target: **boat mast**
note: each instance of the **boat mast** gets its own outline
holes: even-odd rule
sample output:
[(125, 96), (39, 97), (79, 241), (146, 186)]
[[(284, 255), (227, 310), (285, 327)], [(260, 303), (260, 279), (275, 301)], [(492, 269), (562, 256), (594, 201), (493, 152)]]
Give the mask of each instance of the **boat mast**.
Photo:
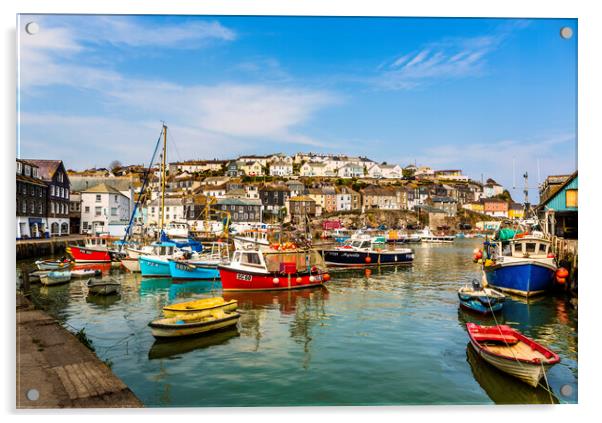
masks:
[(164, 210), (165, 204), (165, 199), (166, 177), (166, 156), (167, 134), (167, 126), (163, 123), (163, 145), (162, 164), (161, 193), (161, 226), (160, 224), (161, 232), (164, 228), (164, 222), (165, 214)]

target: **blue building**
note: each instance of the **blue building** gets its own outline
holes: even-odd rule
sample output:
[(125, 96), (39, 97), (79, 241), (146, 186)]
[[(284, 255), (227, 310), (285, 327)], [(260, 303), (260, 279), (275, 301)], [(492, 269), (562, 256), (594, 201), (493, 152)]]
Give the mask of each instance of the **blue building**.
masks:
[(548, 233), (568, 239), (578, 239), (578, 172), (576, 171), (561, 184), (544, 198), (541, 199), (538, 208), (539, 214)]

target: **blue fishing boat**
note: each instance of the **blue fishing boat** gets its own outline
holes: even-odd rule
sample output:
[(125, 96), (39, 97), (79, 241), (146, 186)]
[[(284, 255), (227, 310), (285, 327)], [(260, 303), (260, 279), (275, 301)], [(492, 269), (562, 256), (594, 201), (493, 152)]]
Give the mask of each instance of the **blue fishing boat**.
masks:
[(218, 264), (227, 264), (229, 261), (229, 250), (228, 243), (220, 242), (215, 242), (207, 245), (203, 254), (197, 254), (195, 258), (191, 260), (175, 259), (169, 259), (168, 263), (171, 277), (175, 279), (200, 280), (212, 280), (219, 279), (219, 275)]
[(343, 246), (327, 249), (323, 249), (322, 253), (325, 263), (329, 266), (354, 267), (359, 267), (377, 265), (395, 265), (413, 262), (414, 256), (413, 250), (408, 248), (386, 248), (387, 244), (385, 238), (381, 236), (379, 237), (362, 236), (348, 240)]
[(219, 270), (217, 269), (217, 265), (209, 263), (196, 263), (188, 261), (170, 259), (168, 262), (169, 270), (170, 274), (173, 279), (198, 280), (210, 280), (219, 279)]
[(141, 255), (138, 259), (140, 266), (140, 271), (143, 277), (168, 277), (172, 274), (170, 273), (169, 260), (171, 258), (175, 258), (176, 251), (176, 247), (175, 243), (169, 242), (160, 242), (153, 244), (154, 250), (154, 254), (146, 255)]
[(459, 289), (458, 294), (460, 302), (460, 306), (471, 311), (474, 311), (483, 314), (492, 314), (498, 312), (503, 308), (505, 297), (502, 293), (490, 288), (484, 288), (476, 280), (472, 282), (472, 286), (467, 285)]
[(508, 293), (527, 297), (544, 293), (553, 287), (555, 273), (557, 269), (554, 257), (550, 252), (550, 241), (539, 234), (521, 235), (515, 238), (504, 241), (485, 242), (485, 250), (486, 258), (483, 267), (488, 285)]

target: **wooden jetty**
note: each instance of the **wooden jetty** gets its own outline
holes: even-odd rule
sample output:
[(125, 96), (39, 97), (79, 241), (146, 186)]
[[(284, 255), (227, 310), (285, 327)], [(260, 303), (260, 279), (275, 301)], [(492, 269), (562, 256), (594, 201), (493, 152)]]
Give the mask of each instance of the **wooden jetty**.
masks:
[(64, 253), (66, 246), (72, 243), (80, 243), (84, 241), (85, 237), (84, 235), (70, 235), (66, 236), (46, 238), (26, 239), (16, 240), (16, 260), (31, 258), (35, 258)]

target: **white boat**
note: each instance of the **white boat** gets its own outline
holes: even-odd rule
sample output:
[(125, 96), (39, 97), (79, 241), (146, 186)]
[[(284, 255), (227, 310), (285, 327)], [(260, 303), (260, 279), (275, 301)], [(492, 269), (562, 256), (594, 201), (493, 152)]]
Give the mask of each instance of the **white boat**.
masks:
[(264, 229), (251, 229), (232, 236), (234, 242), (235, 250), (268, 250), (270, 247), (270, 243), (268, 239), (268, 230)]
[(58, 270), (69, 269), (71, 264), (70, 260), (65, 258), (58, 260), (39, 260), (35, 261), (37, 268), (42, 271), (49, 270)]
[(454, 243), (455, 237), (451, 235), (439, 235), (433, 234), (427, 225), (421, 232), (418, 232), (422, 242), (431, 243)]
[(118, 281), (112, 278), (106, 279), (89, 279), (86, 284), (88, 288), (90, 294), (97, 295), (109, 295), (113, 294), (118, 293), (119, 289), (121, 285)]
[(189, 225), (185, 222), (169, 222), (163, 229), (167, 236), (171, 238), (188, 238), (189, 234)]
[(148, 245), (150, 246), (144, 246), (140, 248), (137, 248), (126, 246), (125, 249), (127, 256), (133, 259), (138, 259), (140, 255), (143, 255), (152, 254), (154, 249), (153, 246)]
[(482, 326), (472, 323), (466, 324), (472, 346), (483, 359), (500, 370), (513, 376), (532, 386), (537, 387), (541, 379), (549, 368), (560, 361), (559, 356), (547, 348), (506, 325), (490, 326)]
[(49, 286), (53, 285), (57, 285), (69, 282), (71, 279), (71, 272), (67, 271), (51, 271), (44, 275), (40, 275), (40, 280), (43, 285)]
[(121, 259), (121, 264), (129, 271), (134, 273), (138, 273), (140, 272), (140, 268), (139, 261), (138, 257), (134, 258), (130, 257), (126, 257)]

